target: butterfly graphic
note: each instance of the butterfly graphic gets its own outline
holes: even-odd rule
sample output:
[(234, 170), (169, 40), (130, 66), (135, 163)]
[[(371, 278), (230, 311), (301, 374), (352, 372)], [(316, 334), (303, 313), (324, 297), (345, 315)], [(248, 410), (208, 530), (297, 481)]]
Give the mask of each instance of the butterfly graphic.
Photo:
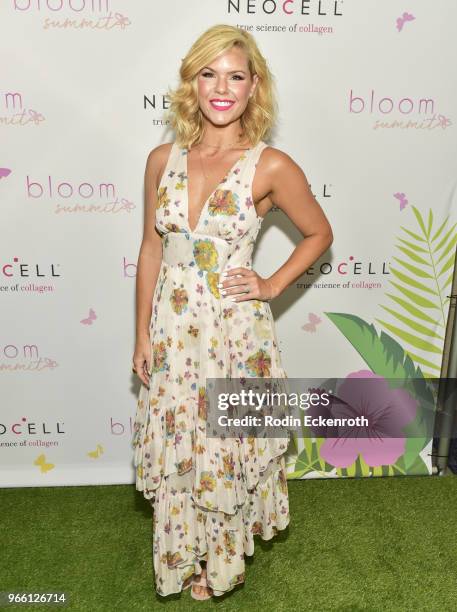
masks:
[(88, 317), (81, 320), (80, 322), (85, 325), (92, 325), (93, 321), (95, 321), (97, 318), (95, 311), (91, 308), (89, 310), (89, 315)]
[(321, 323), (322, 319), (317, 316), (317, 315), (313, 313), (309, 313), (308, 316), (308, 322), (301, 326), (301, 329), (308, 332), (316, 332), (316, 328), (317, 324)]
[(40, 469), (41, 473), (45, 473), (49, 471), (55, 467), (56, 466), (52, 463), (46, 463), (46, 459), (45, 454), (40, 454), (34, 462), (34, 465), (39, 466), (40, 466)]
[(396, 198), (399, 200), (400, 206), (400, 211), (401, 211), (405, 208), (408, 203), (408, 201), (405, 196), (405, 193), (402, 193), (398, 192), (393, 194), (395, 198)]
[(438, 114), (439, 125), (444, 128), (445, 128), (452, 124), (451, 120), (449, 119), (445, 116), (441, 114)]
[(0, 168), (0, 179), (2, 178), (6, 178), (11, 172), (11, 170), (7, 168)]
[(104, 453), (104, 448), (99, 444), (97, 444), (96, 450), (88, 452), (87, 455), (90, 457), (95, 459), (100, 457), (100, 455)]
[(400, 32), (402, 29), (405, 22), (414, 20), (415, 18), (412, 14), (405, 12), (404, 11), (403, 15), (396, 20), (397, 30)]

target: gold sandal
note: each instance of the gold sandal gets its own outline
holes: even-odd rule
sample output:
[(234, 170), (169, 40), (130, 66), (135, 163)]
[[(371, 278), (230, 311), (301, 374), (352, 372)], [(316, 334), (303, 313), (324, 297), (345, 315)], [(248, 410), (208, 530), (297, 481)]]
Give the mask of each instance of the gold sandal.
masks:
[[(196, 593), (192, 587), (191, 594), (192, 598), (199, 600), (206, 600), (212, 597), (214, 595), (211, 593)], [(192, 586), (197, 586), (206, 587), (212, 590), (211, 587), (208, 587), (206, 577), (204, 577), (200, 575), (200, 579), (197, 583), (195, 580), (192, 582)]]

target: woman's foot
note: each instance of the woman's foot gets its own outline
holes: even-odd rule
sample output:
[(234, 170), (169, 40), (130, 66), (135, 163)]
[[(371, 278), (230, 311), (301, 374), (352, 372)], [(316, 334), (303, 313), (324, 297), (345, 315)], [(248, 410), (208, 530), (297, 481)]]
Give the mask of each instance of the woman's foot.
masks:
[(195, 579), (195, 574), (193, 574), (183, 582), (183, 590), (185, 590), (189, 588), (193, 583), (194, 577)]
[(192, 586), (192, 590), (193, 594), (197, 596), (197, 598), (201, 599), (205, 598), (210, 598), (213, 594), (212, 589), (206, 585), (206, 568), (203, 568), (201, 574), (195, 576)]

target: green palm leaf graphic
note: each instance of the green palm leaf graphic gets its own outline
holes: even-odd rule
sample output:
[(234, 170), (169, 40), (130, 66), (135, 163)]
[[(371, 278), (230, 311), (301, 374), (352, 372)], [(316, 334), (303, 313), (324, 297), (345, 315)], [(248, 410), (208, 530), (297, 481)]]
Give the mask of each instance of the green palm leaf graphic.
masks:
[(444, 337), (439, 335), (433, 328), (427, 327), (416, 322), (415, 320), (405, 316), (391, 309), (384, 306), (380, 306), (387, 311), (391, 313), (393, 316), (401, 321), (406, 325), (410, 327), (416, 331), (428, 336), (437, 338), (444, 341)]
[[(425, 463), (417, 461), (418, 455), (430, 439), (426, 433), (432, 431), (436, 402), (431, 389), (427, 386), (424, 374), (419, 367), (415, 365), (409, 353), (391, 336), (382, 331), (379, 336), (374, 325), (368, 323), (356, 315), (341, 313), (332, 313), (326, 312), (327, 317), (331, 320), (357, 351), (365, 362), (373, 372), (387, 379), (393, 384), (393, 379), (399, 379), (403, 385), (408, 379), (413, 386), (417, 397), (422, 397), (428, 409), (423, 412), (409, 425), (404, 430), (408, 433), (405, 451), (401, 459), (402, 469), (409, 473), (427, 473)], [(414, 464), (418, 472), (411, 471)], [(399, 468), (400, 459), (395, 466)]]
[(438, 236), (440, 236), (446, 224), (449, 219), (449, 214), (444, 221), (431, 240), (431, 242), (434, 242)]
[(438, 324), (438, 321), (430, 317), (422, 311), (409, 302), (391, 294), (386, 293), (386, 295), (398, 303), (402, 306), (409, 312), (418, 318), (422, 319), (422, 320), (430, 322), (436, 325)]
[[(399, 264), (388, 268), (393, 278), (389, 281), (397, 290), (397, 294), (389, 293), (384, 294), (395, 303), (392, 308), (382, 305), (380, 306), (393, 317), (396, 323), (379, 319), (375, 319), (394, 336), (401, 340), (405, 350), (413, 360), (430, 369), (439, 371), (438, 359), (442, 357), (446, 319), (446, 305), (449, 300), (445, 294), (449, 292), (452, 281), (457, 240), (456, 223), (449, 227), (449, 214), (435, 232), (434, 226), (435, 220), (431, 208), (426, 221), (417, 207), (413, 206), (411, 208), (418, 226), (412, 230), (402, 226), (400, 227), (408, 236), (399, 237), (397, 247), (401, 255), (393, 258)], [(424, 376), (436, 376), (424, 372)], [(436, 363), (433, 356), (437, 357)]]
[(426, 242), (426, 240), (425, 240), (418, 235), (405, 228), (402, 226), (401, 226), (404, 231), (412, 237), (421, 242)]
[(435, 252), (434, 253), (442, 248), (442, 247), (447, 241), (454, 230), (457, 224), (457, 222), (448, 232), (440, 242), (435, 248), (433, 252)]
[[(432, 360), (437, 356), (441, 362), (443, 348), (447, 298), (453, 278), (454, 253), (457, 242), (456, 223), (448, 229), (449, 214), (434, 232), (434, 216), (430, 208), (426, 223), (417, 207), (411, 206), (419, 228), (419, 234), (401, 225), (409, 240), (399, 237), (397, 247), (402, 255), (393, 258), (399, 265), (389, 268), (395, 280), (389, 280), (398, 293), (385, 293), (394, 303), (394, 308), (380, 306), (395, 319), (396, 324), (377, 319), (392, 335), (381, 331), (379, 337), (376, 328), (356, 315), (332, 312), (325, 313), (361, 356), (371, 371), (388, 379), (406, 379), (423, 399), (428, 409), (405, 428), (406, 440), (405, 452), (394, 465), (384, 465), (372, 468), (365, 464), (361, 455), (349, 468), (335, 468), (320, 457), (320, 447), (326, 441), (322, 438), (313, 438), (308, 431), (303, 430), (303, 447), (289, 467), (294, 466), (294, 471), (288, 474), (288, 478), (301, 478), (310, 473), (317, 475), (333, 472), (340, 477), (369, 476), (391, 476), (399, 474), (428, 474), (428, 469), (420, 454), (429, 442), (434, 420), (435, 399), (432, 392), (426, 385), (427, 378), (437, 378), (442, 367)], [(401, 339), (401, 345), (394, 337)]]
[(397, 262), (411, 272), (423, 278), (433, 278), (433, 276), (424, 270), (416, 266), (410, 264), (396, 257), (393, 257)]
[(401, 238), (398, 239), (398, 240), (409, 247), (409, 248), (414, 250), (418, 252), (428, 253), (427, 249), (425, 249), (411, 242), (405, 240)]

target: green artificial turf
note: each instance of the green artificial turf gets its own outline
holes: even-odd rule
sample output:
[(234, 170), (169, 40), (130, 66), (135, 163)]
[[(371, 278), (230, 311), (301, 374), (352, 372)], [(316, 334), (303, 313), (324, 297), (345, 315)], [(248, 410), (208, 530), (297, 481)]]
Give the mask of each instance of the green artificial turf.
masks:
[(67, 591), (70, 602), (66, 608), (39, 605), (9, 606), (5, 610), (61, 610), (102, 611), (190, 610), (323, 611), (353, 612), (368, 611), (455, 611), (457, 607), (456, 556), (457, 478), (451, 475), (442, 477), (403, 477), (360, 479), (329, 479), (288, 481), (292, 522), (287, 529), (267, 543), (256, 536), (255, 556), (246, 558), (246, 582), (221, 598), (201, 602), (191, 599), (189, 590), (163, 599), (154, 592), (152, 572), (151, 512), (147, 501), (131, 486), (29, 488), (0, 490), (2, 545), (0, 553), (0, 591), (23, 590), (35, 592)]

